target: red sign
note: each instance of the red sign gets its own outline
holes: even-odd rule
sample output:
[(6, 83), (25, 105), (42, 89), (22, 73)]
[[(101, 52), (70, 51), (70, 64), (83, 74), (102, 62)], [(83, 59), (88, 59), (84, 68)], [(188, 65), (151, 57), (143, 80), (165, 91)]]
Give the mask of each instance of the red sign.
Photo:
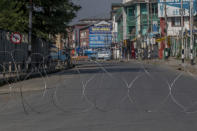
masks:
[(20, 44), (22, 41), (22, 35), (20, 33), (16, 32), (14, 34), (13, 32), (10, 38), (11, 42), (14, 44)]

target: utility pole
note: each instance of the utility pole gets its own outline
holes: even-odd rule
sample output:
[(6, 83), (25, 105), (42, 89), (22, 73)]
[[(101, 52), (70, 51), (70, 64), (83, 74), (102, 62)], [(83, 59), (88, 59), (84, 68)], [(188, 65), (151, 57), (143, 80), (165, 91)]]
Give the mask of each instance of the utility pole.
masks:
[(153, 23), (152, 16), (153, 18), (152, 5), (152, 0), (150, 0), (149, 4), (150, 2), (150, 16), (151, 20), (149, 21), (151, 21), (150, 26), (150, 30), (152, 34), (153, 31), (153, 27), (152, 29), (153, 25)]
[(184, 34), (183, 27), (184, 29), (183, 17), (184, 13), (183, 4), (183, 0), (181, 0), (181, 11), (180, 9), (181, 17), (181, 37), (182, 51), (181, 50), (182, 58), (182, 63), (184, 63), (185, 56), (185, 52), (184, 47), (185, 49), (184, 44)]
[(193, 40), (193, 0), (190, 0), (190, 55), (191, 65), (194, 65), (193, 51), (193, 45), (194, 47), (193, 43), (194, 45)]
[(32, 0), (29, 0), (29, 27), (28, 42), (28, 68), (26, 69), (29, 69), (31, 64), (31, 59), (32, 45), (32, 16), (33, 8), (33, 4)]
[(164, 55), (166, 60), (168, 57), (168, 38), (167, 40), (168, 36), (168, 29), (167, 16), (167, 5), (166, 0), (165, 1), (165, 27), (166, 25), (165, 34), (165, 46)]
[(148, 59), (152, 58), (151, 57), (151, 56), (150, 52), (151, 54), (150, 50), (150, 7), (149, 6), (150, 0), (145, 1), (147, 2), (147, 22), (148, 26), (147, 31), (147, 41), (148, 45), (147, 43), (148, 49)]
[[(152, 0), (150, 0), (150, 12), (151, 22), (150, 25), (152, 35), (153, 33), (153, 19), (152, 21), (153, 15), (153, 14), (152, 10), (153, 12), (152, 7)], [(154, 50), (153, 45), (152, 41), (151, 40), (151, 52), (153, 52), (153, 48)], [(153, 37), (154, 36), (150, 37), (153, 38)]]

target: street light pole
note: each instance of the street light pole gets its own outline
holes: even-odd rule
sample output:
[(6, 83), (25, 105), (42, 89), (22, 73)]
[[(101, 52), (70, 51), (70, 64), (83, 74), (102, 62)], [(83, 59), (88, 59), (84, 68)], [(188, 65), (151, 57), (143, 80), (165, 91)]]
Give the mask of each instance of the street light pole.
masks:
[(149, 58), (150, 60), (151, 56), (150, 52), (151, 54), (150, 49), (150, 7), (149, 6), (150, 2), (151, 1), (147, 0), (147, 21), (148, 27), (147, 32), (147, 36), (148, 50), (148, 60)]
[(32, 0), (29, 0), (29, 27), (28, 42), (28, 70), (30, 68), (31, 60), (32, 45), (32, 16), (33, 8), (33, 4)]
[[(153, 8), (153, 5), (152, 4), (154, 4), (152, 3), (152, 0), (150, 0), (150, 19), (151, 19), (150, 27), (151, 29), (150, 30), (153, 35), (153, 11), (152, 8)], [(151, 56), (154, 49), (153, 47), (153, 42), (152, 42), (153, 36), (151, 36), (151, 40), (150, 40), (151, 41), (151, 49), (150, 50), (151, 51)], [(152, 56), (151, 57), (152, 57)]]
[(181, 17), (181, 39), (182, 49), (181, 54), (182, 52), (182, 63), (184, 63), (185, 55), (184, 45), (184, 41), (183, 36), (184, 38), (184, 34), (183, 27), (184, 29), (183, 16), (184, 11), (183, 6), (183, 0), (181, 0), (181, 11), (180, 9)]
[(167, 16), (167, 4), (166, 0), (165, 1), (165, 27), (166, 25), (165, 34), (165, 48), (164, 55), (166, 60), (168, 57), (168, 38), (167, 40), (168, 36), (168, 29)]
[(193, 52), (193, 45), (194, 47), (193, 42), (193, 0), (190, 0), (190, 53), (191, 65), (195, 64), (194, 63)]

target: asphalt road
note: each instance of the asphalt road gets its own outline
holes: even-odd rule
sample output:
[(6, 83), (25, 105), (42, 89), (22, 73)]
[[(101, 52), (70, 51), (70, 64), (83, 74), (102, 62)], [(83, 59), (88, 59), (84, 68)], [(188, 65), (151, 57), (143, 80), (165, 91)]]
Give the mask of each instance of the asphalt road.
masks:
[[(38, 78), (20, 82), (2, 87), (0, 91), (4, 91), (0, 96), (0, 131), (197, 131), (197, 79), (191, 73), (185, 74), (160, 66), (152, 65), (147, 65), (136, 62), (83, 62), (74, 69), (65, 71), (45, 77)], [(6, 89), (8, 93), (5, 93)]]

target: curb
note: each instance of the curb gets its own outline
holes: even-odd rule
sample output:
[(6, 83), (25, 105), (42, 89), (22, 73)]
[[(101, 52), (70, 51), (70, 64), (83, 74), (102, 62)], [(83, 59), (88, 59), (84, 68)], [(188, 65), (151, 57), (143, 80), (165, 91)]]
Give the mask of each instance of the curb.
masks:
[(144, 64), (159, 65), (161, 65), (172, 69), (178, 71), (182, 72), (186, 72), (185, 68), (187, 68), (187, 72), (188, 71), (194, 72), (192, 73), (196, 75), (197, 73), (197, 72), (193, 71), (196, 70), (197, 70), (197, 69), (194, 65), (193, 67), (188, 64), (185, 63), (185, 66), (179, 62), (178, 62), (175, 64), (169, 62), (174, 60), (172, 59), (173, 60), (166, 61), (162, 60), (148, 61), (143, 61)]
[(76, 65), (72, 65), (72, 67), (69, 67), (61, 69), (57, 69), (53, 71), (49, 71), (37, 73), (31, 73), (27, 78), (28, 73), (22, 75), (10, 77), (8, 78), (0, 78), (0, 87), (1, 87), (10, 83), (15, 83), (20, 81), (21, 80), (25, 80), (23, 79), (27, 80), (35, 78), (39, 78), (42, 76), (40, 75), (45, 76), (51, 74), (57, 73), (64, 70), (68, 70), (74, 68), (75, 66)]

